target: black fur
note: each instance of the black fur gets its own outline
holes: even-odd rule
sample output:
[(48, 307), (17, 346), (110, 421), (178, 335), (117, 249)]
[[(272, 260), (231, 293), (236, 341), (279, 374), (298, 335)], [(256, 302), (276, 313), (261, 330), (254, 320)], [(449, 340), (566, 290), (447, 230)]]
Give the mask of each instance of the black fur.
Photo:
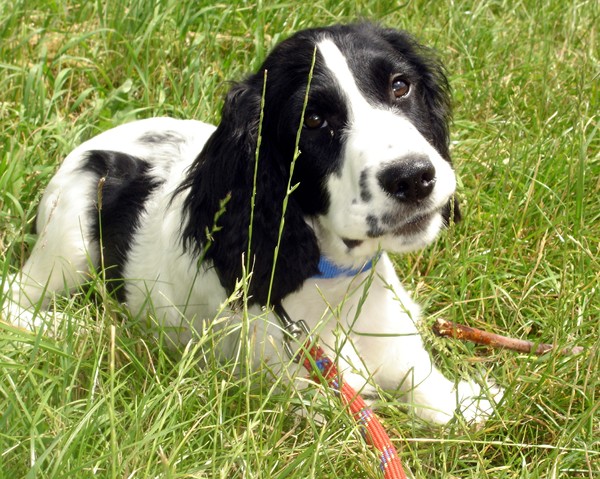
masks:
[(94, 203), (95, 207), (91, 215), (93, 222), (92, 226), (94, 238), (102, 248), (105, 275), (110, 290), (114, 292), (120, 300), (124, 300), (122, 286), (123, 268), (132, 240), (139, 225), (139, 218), (143, 211), (146, 200), (152, 191), (162, 183), (148, 174), (150, 165), (141, 159), (120, 152), (93, 150), (86, 154), (82, 170), (94, 173), (98, 180), (98, 188), (95, 192)]
[[(279, 152), (271, 131), (265, 129), (258, 165), (255, 161), (262, 83), (258, 76), (234, 87), (227, 96), (220, 124), (196, 160), (180, 190), (190, 189), (185, 200), (186, 223), (183, 232), (184, 247), (197, 251), (212, 262), (223, 285), (230, 293), (241, 276), (243, 258), (248, 252), (249, 232), (255, 168), (258, 167), (250, 255), (252, 275), (249, 285), (251, 300), (265, 305), (269, 296), (270, 281), (289, 173), (291, 157), (286, 157)], [(305, 279), (317, 273), (320, 253), (314, 233), (305, 222), (303, 211), (293, 194), (289, 199), (285, 215), (285, 227), (281, 238), (276, 267), (276, 274), (270, 295), (271, 302), (278, 302), (286, 295), (299, 288)], [(225, 212), (217, 222), (218, 230), (208, 239), (207, 232), (213, 230), (216, 213), (226, 198)]]

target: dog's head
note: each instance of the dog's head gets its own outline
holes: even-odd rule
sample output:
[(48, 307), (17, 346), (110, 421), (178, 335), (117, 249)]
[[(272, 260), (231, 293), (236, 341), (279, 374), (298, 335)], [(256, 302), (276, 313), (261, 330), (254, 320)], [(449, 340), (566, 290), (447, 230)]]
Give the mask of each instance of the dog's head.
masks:
[[(208, 241), (206, 233), (223, 198), (231, 195), (206, 254), (216, 267), (224, 285), (231, 289), (241, 272), (241, 254), (250, 251), (253, 269), (250, 291), (258, 302), (265, 303), (272, 285), (270, 300), (276, 301), (299, 287), (306, 278), (317, 273), (318, 258), (322, 253), (341, 266), (356, 266), (383, 249), (401, 253), (428, 245), (453, 213), (456, 219), (459, 213), (453, 199), (456, 182), (448, 151), (449, 87), (442, 67), (429, 51), (415, 42), (408, 34), (365, 23), (301, 31), (276, 47), (256, 74), (233, 87), (226, 99), (222, 121), (195, 163), (184, 186), (191, 188), (186, 201), (188, 221), (183, 234), (186, 244), (205, 249)], [(275, 248), (278, 243), (275, 282), (270, 285)], [(295, 189), (284, 203), (292, 164), (293, 174), (290, 184)], [(254, 206), (251, 244), (249, 248), (249, 229), (252, 199)], [(284, 205), (286, 209), (283, 234), (278, 242)], [(294, 163), (295, 145), (300, 153)], [(307, 105), (304, 101), (310, 77)]]

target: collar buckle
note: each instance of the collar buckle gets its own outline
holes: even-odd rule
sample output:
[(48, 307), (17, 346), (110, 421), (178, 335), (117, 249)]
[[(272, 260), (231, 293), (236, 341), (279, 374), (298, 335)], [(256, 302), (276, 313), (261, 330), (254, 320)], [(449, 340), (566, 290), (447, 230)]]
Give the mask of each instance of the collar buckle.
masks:
[[(285, 333), (284, 340), (284, 349), (287, 355), (296, 363), (300, 363), (302, 359), (303, 353), (302, 345), (303, 339), (305, 344), (311, 342), (310, 330), (304, 320), (292, 320), (280, 303), (275, 304), (273, 309)], [(296, 345), (300, 344), (302, 348), (295, 352), (291, 345), (292, 341)]]

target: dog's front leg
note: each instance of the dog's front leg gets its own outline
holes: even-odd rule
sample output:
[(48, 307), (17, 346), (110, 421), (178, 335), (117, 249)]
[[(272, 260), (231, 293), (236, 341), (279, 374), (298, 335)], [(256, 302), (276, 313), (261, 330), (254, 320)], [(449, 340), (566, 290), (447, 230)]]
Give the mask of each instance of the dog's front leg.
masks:
[(377, 265), (376, 276), (371, 284), (359, 317), (352, 320), (351, 333), (357, 354), (367, 372), (363, 374), (385, 390), (397, 391), (418, 416), (431, 422), (445, 424), (458, 412), (468, 421), (482, 421), (493, 412), (493, 403), (498, 401), (502, 395), (498, 387), (486, 384), (482, 387), (474, 381), (449, 380), (437, 369), (424, 345), (417, 327), (420, 316), (420, 309), (401, 285), (387, 256), (383, 256)]

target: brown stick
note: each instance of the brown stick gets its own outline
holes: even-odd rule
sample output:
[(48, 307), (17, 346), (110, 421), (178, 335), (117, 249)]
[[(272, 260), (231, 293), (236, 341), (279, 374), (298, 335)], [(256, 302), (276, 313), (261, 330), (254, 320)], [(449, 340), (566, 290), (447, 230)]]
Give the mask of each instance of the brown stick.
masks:
[[(450, 337), (496, 348), (501, 348), (526, 353), (533, 353), (537, 355), (542, 355), (554, 349), (554, 345), (542, 343), (535, 343), (530, 341), (513, 338), (487, 332), (474, 328), (439, 318), (433, 326), (434, 333), (442, 337)], [(564, 355), (572, 355), (581, 353), (585, 349), (582, 347), (575, 347), (571, 348), (564, 348), (560, 353)]]

